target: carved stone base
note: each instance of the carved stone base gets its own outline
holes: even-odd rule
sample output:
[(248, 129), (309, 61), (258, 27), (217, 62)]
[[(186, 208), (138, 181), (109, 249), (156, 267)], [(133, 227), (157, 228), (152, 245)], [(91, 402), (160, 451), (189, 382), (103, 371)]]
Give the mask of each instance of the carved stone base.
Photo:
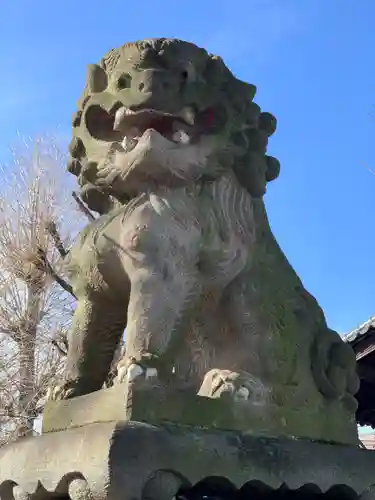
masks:
[(141, 380), (136, 383), (117, 385), (111, 388), (68, 400), (47, 403), (43, 419), (43, 433), (64, 430), (92, 423), (118, 421), (131, 421), (145, 422), (157, 425), (167, 423), (172, 423), (209, 428), (247, 432), (267, 436), (295, 436), (312, 440), (336, 442), (356, 445), (358, 440), (356, 423), (345, 416), (337, 419), (337, 410), (331, 415), (327, 407), (325, 420), (319, 413), (319, 407), (315, 413), (269, 403), (261, 405), (246, 401), (236, 401), (226, 398), (215, 399), (180, 390), (152, 384)]
[(372, 498), (372, 487), (375, 483), (375, 453), (350, 446), (326, 444), (303, 440), (266, 438), (238, 432), (199, 429), (186, 426), (169, 425), (157, 426), (136, 422), (92, 423), (65, 431), (48, 433), (38, 437), (26, 438), (0, 449), (0, 500), (12, 500), (20, 498), (32, 500), (48, 500), (57, 495), (61, 498), (70, 496), (71, 500), (137, 500), (171, 500), (182, 488), (185, 498), (193, 498), (189, 493), (189, 488), (201, 481), (200, 488), (216, 492), (217, 496), (229, 489), (243, 488), (249, 499), (255, 490), (258, 494), (255, 498), (261, 498), (264, 491), (273, 494), (273, 489), (284, 491), (299, 489), (304, 498), (328, 491), (327, 498), (353, 499), (365, 492), (367, 498)]

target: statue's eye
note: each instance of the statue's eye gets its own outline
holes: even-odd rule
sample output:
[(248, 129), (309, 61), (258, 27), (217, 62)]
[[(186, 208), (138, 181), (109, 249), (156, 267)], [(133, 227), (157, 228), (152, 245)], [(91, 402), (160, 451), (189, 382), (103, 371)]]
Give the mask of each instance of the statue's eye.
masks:
[(194, 67), (192, 63), (187, 63), (184, 68), (182, 68), (180, 75), (183, 83), (187, 83), (192, 82), (196, 80), (196, 72)]
[(117, 82), (117, 88), (120, 90), (126, 89), (131, 87), (131, 83), (132, 79), (130, 74), (126, 73), (123, 73), (119, 78)]

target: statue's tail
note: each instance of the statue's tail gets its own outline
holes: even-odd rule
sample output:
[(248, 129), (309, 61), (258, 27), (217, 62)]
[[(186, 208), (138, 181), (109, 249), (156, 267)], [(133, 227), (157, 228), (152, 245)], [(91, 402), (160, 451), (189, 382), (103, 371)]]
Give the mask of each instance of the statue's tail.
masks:
[(354, 395), (356, 394), (359, 388), (359, 379), (356, 372), (356, 361), (354, 352), (350, 345), (346, 344), (336, 332), (328, 329), (325, 329), (316, 336), (311, 349), (311, 367), (315, 381), (320, 392), (329, 400), (342, 400), (348, 405), (357, 405)]

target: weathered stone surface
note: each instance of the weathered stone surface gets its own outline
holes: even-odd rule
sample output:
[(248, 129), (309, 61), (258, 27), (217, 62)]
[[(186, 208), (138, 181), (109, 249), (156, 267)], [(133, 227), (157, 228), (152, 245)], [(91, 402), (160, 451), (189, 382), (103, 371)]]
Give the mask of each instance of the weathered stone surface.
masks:
[(91, 423), (112, 422), (126, 419), (125, 408), (125, 395), (123, 385), (117, 385), (108, 389), (103, 389), (80, 397), (59, 401), (50, 401), (46, 403), (43, 414), (42, 433), (64, 430), (76, 427), (80, 427)]
[[(70, 492), (72, 500), (86, 498), (120, 500), (142, 499), (170, 500), (180, 487), (192, 485), (210, 476), (227, 478), (237, 487), (241, 487), (250, 481), (261, 481), (270, 487), (277, 488), (283, 485), (293, 489), (312, 484), (324, 492), (340, 485), (355, 494), (366, 492), (375, 482), (375, 453), (350, 446), (325, 444), (296, 439), (261, 438), (250, 434), (199, 429), (173, 425), (154, 426), (135, 422), (92, 424), (67, 431), (50, 433), (34, 438), (26, 438), (0, 449), (0, 500), (13, 500), (12, 489), (17, 485), (17, 494), (37, 494), (38, 500), (49, 500), (51, 493), (66, 494)], [(338, 495), (344, 500), (346, 495)]]
[[(106, 54), (100, 63), (89, 68), (86, 87), (74, 118), (70, 169), (78, 178), (84, 200), (102, 216), (83, 231), (70, 253), (67, 264), (74, 292), (78, 299), (64, 379), (53, 392), (54, 399), (68, 399), (99, 390), (106, 378), (116, 347), (125, 327), (127, 348), (123, 371), (128, 379), (156, 371), (161, 385), (183, 387), (211, 398), (231, 400), (235, 413), (245, 399), (254, 415), (246, 421), (257, 430), (264, 425), (271, 433), (305, 436), (344, 443), (357, 443), (354, 395), (358, 388), (354, 353), (327, 324), (321, 308), (304, 287), (275, 240), (269, 225), (263, 200), (268, 182), (278, 177), (280, 164), (267, 153), (268, 141), (276, 129), (276, 119), (253, 102), (256, 88), (235, 78), (221, 59), (190, 43), (168, 39), (152, 39), (125, 45)], [(197, 413), (196, 424), (206, 425), (206, 420)], [(259, 407), (266, 417), (258, 418)]]
[(46, 406), (43, 418), (43, 433), (65, 430), (93, 423), (121, 420), (142, 422), (154, 424), (177, 423), (193, 426), (211, 427), (216, 429), (244, 431), (266, 436), (297, 436), (330, 442), (341, 440), (347, 444), (357, 443), (357, 431), (343, 419), (335, 421), (332, 425), (333, 419), (323, 420), (319, 414), (319, 409), (309, 414), (309, 430), (306, 434), (306, 415), (297, 408), (286, 411), (285, 406), (254, 404), (246, 400), (238, 401), (234, 405), (231, 398), (225, 397), (216, 398), (199, 395), (177, 388), (153, 385), (138, 380), (130, 384), (124, 383), (83, 396), (61, 401), (51, 401)]

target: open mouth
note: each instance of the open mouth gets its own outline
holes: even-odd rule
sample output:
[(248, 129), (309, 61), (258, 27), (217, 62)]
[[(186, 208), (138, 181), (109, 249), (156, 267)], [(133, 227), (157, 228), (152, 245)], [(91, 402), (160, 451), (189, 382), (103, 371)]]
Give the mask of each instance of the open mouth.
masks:
[(172, 114), (152, 109), (132, 110), (119, 103), (112, 111), (108, 112), (99, 105), (90, 106), (85, 113), (85, 121), (87, 129), (92, 137), (101, 141), (110, 142), (115, 142), (123, 148), (124, 152), (129, 152), (137, 146), (139, 140), (147, 130), (155, 130), (166, 139), (182, 146), (197, 142), (200, 135), (211, 133), (216, 114), (212, 108), (197, 113), (192, 107), (186, 106), (178, 114)]
[(148, 130), (154, 130), (164, 137), (168, 140), (179, 144), (186, 145), (190, 143), (194, 136), (194, 112), (186, 107), (180, 114), (176, 115), (150, 109), (146, 109), (138, 111), (133, 111), (125, 107), (121, 107), (116, 113), (113, 128), (117, 132), (123, 137), (121, 144), (125, 151), (128, 152), (135, 148), (143, 134)]
[(109, 113), (99, 106), (92, 106), (87, 110), (85, 120), (87, 128), (91, 136), (99, 140), (109, 142), (115, 142), (121, 145), (125, 152), (129, 152), (135, 148), (139, 140), (146, 131), (151, 129), (156, 131), (168, 140), (177, 144), (183, 145), (187, 145), (194, 141), (198, 135), (195, 120), (196, 117), (192, 108), (187, 107), (177, 114), (171, 114), (151, 109), (146, 109), (135, 111), (123, 106), (119, 107), (115, 112)]

